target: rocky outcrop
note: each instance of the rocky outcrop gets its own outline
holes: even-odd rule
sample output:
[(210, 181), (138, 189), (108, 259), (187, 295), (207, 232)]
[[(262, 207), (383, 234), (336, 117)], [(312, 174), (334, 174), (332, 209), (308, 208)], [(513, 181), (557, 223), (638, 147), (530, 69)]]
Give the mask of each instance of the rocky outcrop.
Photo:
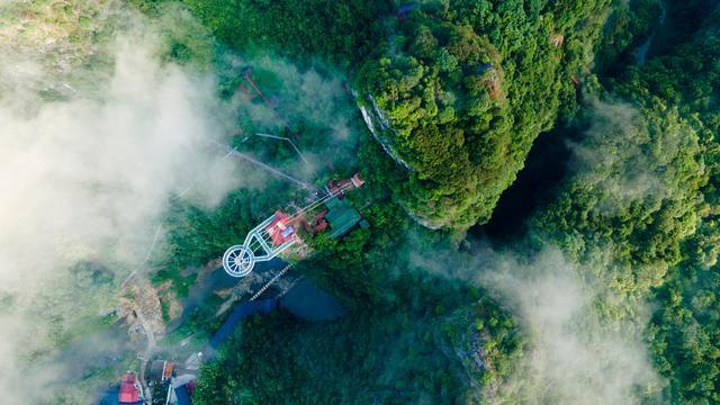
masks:
[(352, 91), (367, 127), (375, 139), (382, 147), (385, 152), (399, 165), (412, 172), (413, 168), (403, 159), (399, 155), (394, 148), (390, 137), (384, 135), (385, 131), (392, 133), (393, 130), (387, 119), (378, 106), (375, 100), (371, 95), (366, 98), (370, 102), (372, 109), (367, 107), (356, 91)]

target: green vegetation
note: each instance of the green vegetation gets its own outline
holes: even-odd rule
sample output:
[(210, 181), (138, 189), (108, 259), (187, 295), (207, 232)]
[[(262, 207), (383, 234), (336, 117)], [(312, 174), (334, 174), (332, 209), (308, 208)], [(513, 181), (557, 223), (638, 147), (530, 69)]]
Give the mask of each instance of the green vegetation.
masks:
[(518, 1), (467, 1), (451, 6), (440, 2), (419, 6), (404, 19), (391, 22), (377, 49), (359, 72), (360, 88), (380, 122), (386, 122), (391, 127), (378, 134), (410, 169), (409, 181), (394, 185), (398, 198), (412, 216), (431, 227), (465, 228), (488, 221), (500, 195), (514, 181), (537, 134), (551, 128), (560, 113), (568, 117), (576, 109), (575, 90), (570, 77), (585, 74), (591, 61), (589, 50), (597, 39), (607, 10), (607, 2), (585, 2), (570, 6), (561, 2), (553, 5), (524, 5)]
[[(231, 113), (225, 128), (229, 145), (320, 187), (328, 180), (359, 172), (367, 184), (346, 197), (370, 225), (334, 240), (327, 232), (307, 241), (311, 254), (293, 269), (336, 297), (348, 313), (340, 320), (324, 323), (304, 322), (283, 311), (244, 321), (216, 358), (203, 364), (194, 401), (199, 404), (284, 403), (476, 403), (572, 402), (557, 379), (563, 359), (545, 359), (548, 340), (560, 336), (566, 358), (582, 353), (572, 365), (614, 371), (601, 360), (625, 353), (625, 331), (643, 347), (634, 364), (653, 378), (632, 380), (628, 392), (616, 393), (611, 383), (599, 402), (630, 398), (636, 403), (720, 403), (720, 142), (720, 62), (720, 13), (708, 1), (591, 1), (445, 0), (413, 2), (352, 0), (185, 0), (180, 2), (132, 0), (131, 4), (156, 23), (159, 59), (217, 78), (217, 94)], [(242, 183), (216, 206), (200, 206), (190, 197), (173, 196), (162, 216), (163, 246), (147, 262), (165, 323), (183, 320), (159, 345), (169, 348), (192, 335), (191, 346), (198, 351), (223, 321), (214, 314), (224, 298), (210, 293), (182, 317), (173, 311), (187, 298), (220, 254), (276, 209), (295, 210), (309, 201), (308, 192), (246, 164), (242, 166)], [(85, 261), (68, 270), (50, 293), (39, 297), (27, 313), (14, 313), (15, 294), (1, 292), (0, 314), (47, 320), (37, 338), (45, 343), (22, 355), (31, 366), (81, 347), (86, 339), (117, 338), (115, 269), (129, 274), (128, 265)], [(524, 166), (535, 138), (553, 128), (554, 143), (566, 145), (571, 155), (563, 177), (528, 214), (527, 233), (502, 241), (465, 236), (470, 227), (478, 237)], [(38, 26), (24, 28), (20, 46), (38, 46), (40, 27), (53, 25), (74, 46), (58, 53), (52, 68), (109, 65), (99, 48), (109, 45), (114, 28), (95, 22), (116, 19), (120, 10), (37, 2), (26, 13)], [(534, 261), (547, 250), (558, 251), (557, 265), (572, 274), (568, 301), (547, 299), (541, 287), (564, 278), (546, 280)], [(88, 390), (99, 378), (113, 379), (119, 366), (100, 362), (78, 385)], [(59, 102), (68, 97), (60, 88), (34, 88), (41, 99)], [(607, 382), (580, 372), (562, 378)], [(293, 140), (302, 156), (286, 141), (257, 135), (266, 133)], [(529, 282), (505, 279), (520, 268)], [(71, 403), (75, 394), (69, 390), (56, 397)], [(123, 368), (133, 361), (118, 354)], [(257, 95), (248, 77), (263, 91)], [(577, 388), (588, 382), (566, 381)], [(7, 30), (0, 24), (0, 41)]]
[[(537, 216), (535, 228), (544, 230), (576, 261), (595, 264), (594, 272), (613, 287), (614, 292), (635, 297), (645, 297), (652, 288), (661, 286), (668, 267), (679, 263), (681, 242), (694, 232), (698, 217), (695, 205), (700, 197), (699, 189), (706, 181), (697, 133), (702, 131), (680, 117), (678, 111), (658, 102), (654, 109), (637, 109), (627, 104), (612, 105), (597, 103), (588, 111), (593, 122), (581, 143), (575, 146), (578, 158), (577, 171), (560, 190), (557, 199)], [(611, 251), (612, 267), (607, 265), (601, 251)]]
[[(467, 395), (474, 396), (482, 387), (497, 384), (508, 372), (501, 360), (517, 355), (521, 346), (514, 321), (491, 300), (478, 291), (437, 277), (428, 277), (423, 269), (412, 264), (410, 252), (406, 247), (392, 249), (390, 244), (408, 234), (417, 234), (418, 248), (445, 242), (404, 218), (397, 204), (386, 204), (363, 211), (371, 226), (369, 230), (357, 230), (338, 241), (325, 239), (315, 244), (316, 255), (298, 265), (299, 269), (341, 300), (350, 313), (339, 321), (329, 324), (308, 324), (283, 313), (246, 322), (236, 333), (235, 340), (227, 343), (221, 361), (202, 369), (196, 401), (201, 404), (254, 402), (263, 403), (281, 403), (290, 398), (300, 398), (308, 402), (352, 403), (373, 401), (405, 403), (431, 399), (442, 402), (450, 402)], [(471, 352), (479, 347), (487, 353), (483, 358), (495, 371), (464, 367), (464, 356), (455, 354), (458, 350)], [(468, 379), (477, 380), (471, 387), (464, 384)], [(448, 355), (438, 355), (440, 347)], [(221, 370), (237, 370), (228, 374)]]
[(687, 42), (679, 45), (666, 55), (652, 60), (642, 69), (632, 69), (622, 78), (626, 90), (641, 88), (652, 99), (666, 100), (668, 104), (677, 108), (699, 130), (703, 170), (707, 179), (700, 189), (700, 196), (691, 207), (699, 218), (694, 225), (698, 230), (684, 242), (679, 253), (680, 264), (672, 268), (666, 278), (666, 283), (658, 290), (657, 297), (662, 307), (654, 314), (649, 331), (649, 338), (659, 370), (670, 378), (669, 393), (676, 403), (714, 403), (720, 400), (720, 348), (718, 316), (720, 305), (717, 292), (720, 269), (717, 265), (717, 213), (719, 174), (718, 158), (719, 146), (717, 136), (720, 130), (720, 123), (715, 97), (720, 85), (720, 68), (714, 55), (720, 50), (720, 27), (717, 11), (705, 19), (705, 24), (694, 28), (698, 33)]
[(350, 67), (353, 62), (373, 49), (371, 32), (383, 23), (376, 16), (390, 13), (390, 5), (384, 2), (369, 2), (361, 0), (353, 0), (338, 2), (327, 0), (246, 1), (242, 0), (224, 1), (183, 0), (204, 25), (211, 29), (221, 42), (233, 48), (247, 53), (255, 51), (264, 52), (270, 49), (282, 56), (296, 58), (307, 63), (319, 56), (323, 56), (344, 67)]
[[(396, 5), (341, 18), (328, 17), (329, 11), (310, 1), (302, 5), (289, 2), (233, 2), (250, 24), (235, 24), (215, 15), (211, 5), (192, 7), (230, 46), (247, 50), (270, 47), (308, 64), (318, 54), (350, 69), (359, 96), (358, 102), (370, 114), (376, 137), (393, 156), (389, 157), (373, 142), (363, 142), (359, 157), (368, 186), (353, 197), (372, 226), (335, 242), (323, 237), (313, 242), (317, 254), (300, 265), (300, 270), (340, 298), (350, 314), (331, 325), (308, 325), (281, 314), (249, 323), (236, 337), (219, 361), (203, 369), (198, 400), (202, 403), (280, 402), (289, 396), (327, 402), (445, 402), (462, 398), (475, 402), (513, 399), (498, 391), (527, 347), (523, 328), (482, 291), (427, 275), (424, 265), (417, 266), (417, 252), (457, 252), (457, 234), (425, 231), (404, 217), (403, 210), (425, 225), (461, 229), (488, 221), (501, 193), (514, 181), (537, 134), (556, 125), (569, 125), (567, 139), (573, 154), (568, 175), (530, 221), (532, 246), (552, 244), (581, 269), (580, 277), (603, 290), (593, 305), (604, 321), (627, 320), (644, 329), (641, 303), (655, 299), (663, 304), (651, 318), (645, 334), (657, 369), (669, 382), (654, 388), (673, 403), (718, 401), (718, 350), (716, 236), (717, 146), (714, 135), (720, 129), (713, 92), (717, 90), (717, 29), (709, 22), (694, 35), (682, 35), (664, 45), (666, 55), (654, 55), (642, 66), (635, 66), (635, 49), (649, 39), (663, 10), (652, 0), (611, 7), (605, 2), (570, 6), (562, 2), (540, 8), (512, 3), (422, 3), (400, 18), (395, 17)], [(311, 10), (308, 14), (327, 23), (330, 32), (340, 26), (362, 25), (339, 44), (313, 35), (296, 42), (283, 23), (271, 30), (279, 14), (303, 16), (295, 10)], [(473, 364), (461, 349), (473, 348), (487, 363), (485, 369)], [(219, 371), (228, 368), (243, 370), (229, 379)], [(292, 21), (298, 28), (296, 37), (305, 38), (304, 22)], [(582, 89), (583, 102), (578, 104), (575, 80)], [(645, 392), (646, 401), (658, 392)]]
[(399, 182), (392, 187), (397, 199), (414, 216), (429, 226), (465, 229), (476, 223), (487, 222), (500, 195), (513, 181), (537, 135), (552, 126), (559, 114), (569, 117), (576, 108), (575, 91), (570, 77), (585, 75), (592, 60), (591, 48), (598, 37), (608, 10), (608, 2), (600, 1), (568, 6), (564, 4), (524, 6), (521, 2), (462, 2), (452, 6), (440, 1), (422, 2), (404, 15), (398, 15), (399, 3), (347, 1), (329, 4), (325, 1), (256, 1), (206, 2), (185, 1), (199, 18), (224, 43), (245, 53), (271, 49), (277, 54), (294, 58), (302, 64), (313, 64), (321, 56), (351, 71), (363, 104), (373, 102), (392, 128), (381, 135), (391, 143), (395, 153), (411, 167), (410, 182)]
[[(718, 331), (718, 282), (716, 221), (718, 194), (718, 151), (717, 134), (720, 128), (713, 94), (718, 90), (720, 73), (714, 56), (720, 45), (720, 28), (716, 12), (706, 18), (694, 37), (681, 33), (687, 42), (679, 44), (668, 53), (650, 60), (642, 67), (630, 66), (626, 72), (608, 80), (610, 90), (633, 103), (638, 110), (628, 117), (616, 109), (632, 108), (627, 105), (617, 107), (612, 115), (591, 116), (596, 125), (609, 121), (611, 125), (591, 133), (587, 147), (600, 163), (601, 170), (595, 165), (592, 172), (582, 171), (559, 190), (557, 202), (545, 209), (537, 218), (541, 228), (549, 231), (565, 250), (584, 263), (598, 262), (597, 250), (611, 251), (611, 264), (589, 266), (610, 286), (615, 294), (632, 297), (620, 313), (635, 312), (631, 303), (651, 297), (661, 304), (652, 317), (647, 336), (659, 372), (669, 378), (666, 396), (674, 403), (716, 403), (720, 381)], [(670, 2), (671, 9), (684, 6)], [(700, 4), (694, 13), (705, 10)], [(627, 117), (635, 123), (622, 123)]]

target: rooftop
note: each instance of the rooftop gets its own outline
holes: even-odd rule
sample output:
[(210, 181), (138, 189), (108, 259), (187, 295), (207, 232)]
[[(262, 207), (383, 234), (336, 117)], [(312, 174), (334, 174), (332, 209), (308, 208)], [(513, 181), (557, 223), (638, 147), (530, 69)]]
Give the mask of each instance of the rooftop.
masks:
[(120, 404), (139, 404), (139, 392), (136, 383), (135, 375), (131, 373), (127, 374), (123, 375), (123, 381), (120, 388), (118, 396), (118, 400)]
[(328, 211), (324, 218), (330, 223), (330, 237), (336, 239), (342, 236), (351, 230), (362, 218), (358, 211), (355, 209), (347, 199), (333, 198), (325, 202)]

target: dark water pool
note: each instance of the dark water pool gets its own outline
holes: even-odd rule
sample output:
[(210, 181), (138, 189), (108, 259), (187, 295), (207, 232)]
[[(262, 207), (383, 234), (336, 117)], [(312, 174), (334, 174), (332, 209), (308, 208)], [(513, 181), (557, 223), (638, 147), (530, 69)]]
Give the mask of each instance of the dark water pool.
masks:
[(301, 281), (282, 298), (280, 303), (281, 307), (285, 309), (297, 317), (307, 321), (325, 321), (338, 319), (344, 315), (345, 311), (340, 302), (331, 295), (319, 288), (307, 278)]

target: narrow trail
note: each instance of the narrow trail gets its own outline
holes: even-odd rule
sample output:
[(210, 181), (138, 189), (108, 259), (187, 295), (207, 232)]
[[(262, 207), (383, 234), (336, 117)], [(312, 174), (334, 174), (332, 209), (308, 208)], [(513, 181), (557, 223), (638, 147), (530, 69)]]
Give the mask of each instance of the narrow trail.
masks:
[(121, 284), (119, 288), (119, 292), (123, 292), (126, 287), (131, 288), (137, 298), (131, 300), (132, 304), (133, 312), (136, 317), (136, 321), (142, 329), (147, 340), (145, 351), (139, 357), (141, 361), (140, 369), (138, 375), (138, 381), (140, 384), (145, 404), (152, 404), (152, 392), (149, 388), (145, 378), (145, 372), (149, 360), (153, 354), (157, 345), (155, 334), (156, 327), (153, 326), (153, 320), (157, 325), (158, 319), (157, 310), (160, 304), (153, 288), (147, 279), (143, 278), (138, 279), (137, 276), (141, 271), (149, 260), (155, 248), (163, 230), (162, 225), (158, 225), (155, 230), (151, 244), (143, 259)]
[(146, 404), (152, 404), (152, 393), (146, 381), (145, 374), (149, 360), (155, 351), (156, 341), (154, 334), (143, 315), (141, 310), (136, 311), (138, 321), (145, 332), (145, 336), (147, 337), (147, 346), (141, 358), (141, 364), (139, 374), (139, 381), (142, 387)]
[(155, 353), (157, 345), (156, 333), (162, 333), (164, 326), (162, 319), (162, 312), (159, 299), (155, 290), (146, 279), (136, 279), (132, 291), (135, 297), (132, 303), (132, 307), (137, 323), (143, 331), (147, 342), (144, 352), (139, 356), (141, 363), (138, 375), (138, 380), (143, 390), (146, 403), (152, 403), (152, 394), (147, 383), (145, 373), (149, 361)]
[(127, 284), (144, 266), (148, 261), (152, 254), (162, 231), (162, 225), (157, 225), (150, 247), (141, 263), (129, 274), (120, 286), (119, 290), (122, 291)]

